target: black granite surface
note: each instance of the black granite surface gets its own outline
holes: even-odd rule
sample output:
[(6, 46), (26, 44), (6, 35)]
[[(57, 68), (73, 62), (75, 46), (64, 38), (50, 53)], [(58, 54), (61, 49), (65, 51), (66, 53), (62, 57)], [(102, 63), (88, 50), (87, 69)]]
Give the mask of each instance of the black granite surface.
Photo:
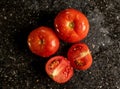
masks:
[[(0, 0), (0, 89), (120, 89), (120, 0)], [(91, 50), (92, 51), (93, 61), (92, 67), (88, 70), (84, 71), (78, 71), (76, 70), (74, 75), (70, 81), (64, 84), (58, 84), (53, 81), (49, 78), (45, 72), (44, 68), (44, 64), (45, 64), (48, 58), (44, 59), (32, 54), (28, 48), (26, 41), (28, 36), (29, 32), (33, 30), (33, 29), (42, 25), (52, 27), (54, 30), (53, 21), (58, 12), (69, 7), (75, 8), (81, 11), (88, 17), (90, 24), (90, 31), (86, 39), (83, 40), (83, 42), (86, 42)], [(66, 56), (67, 50), (70, 45), (61, 41), (61, 46), (58, 53), (54, 55), (60, 54)]]

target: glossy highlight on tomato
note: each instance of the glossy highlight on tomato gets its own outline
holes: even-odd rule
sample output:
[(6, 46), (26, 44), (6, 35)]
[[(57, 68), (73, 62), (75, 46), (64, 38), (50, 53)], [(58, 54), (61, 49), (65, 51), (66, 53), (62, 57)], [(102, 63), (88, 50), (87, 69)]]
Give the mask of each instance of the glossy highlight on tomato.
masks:
[(28, 37), (28, 41), (27, 42), (30, 49), (34, 54), (44, 57), (48, 57), (54, 54), (59, 48), (59, 40), (56, 35), (51, 28), (43, 26), (40, 27), (34, 30), (30, 33)]
[(60, 39), (64, 40), (66, 42), (74, 43), (84, 39), (87, 35), (89, 30), (89, 23), (87, 18), (83, 13), (78, 10), (71, 8), (63, 10), (60, 12), (59, 12), (54, 21), (54, 26), (55, 24), (56, 31)]
[(67, 59), (62, 56), (56, 56), (51, 58), (50, 58), (46, 64), (45, 69), (49, 77), (53, 79), (55, 82), (60, 83), (64, 83), (68, 81), (69, 79), (70, 81), (70, 79), (73, 75), (73, 69), (70, 64), (70, 63)]
[(85, 43), (79, 43), (75, 44), (71, 47), (70, 48), (68, 51), (68, 60), (72, 63), (70, 64), (74, 67), (73, 68), (80, 70), (87, 70), (89, 67), (90, 69), (90, 67), (92, 64), (92, 57), (90, 51), (88, 47)]

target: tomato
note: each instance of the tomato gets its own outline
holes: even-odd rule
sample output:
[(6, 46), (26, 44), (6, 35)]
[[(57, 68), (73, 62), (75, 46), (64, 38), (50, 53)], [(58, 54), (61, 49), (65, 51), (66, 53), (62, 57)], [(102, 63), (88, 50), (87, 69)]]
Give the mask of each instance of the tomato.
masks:
[(62, 56), (54, 56), (56, 57), (52, 57), (51, 60), (50, 58), (46, 64), (45, 69), (50, 78), (51, 78), (58, 83), (64, 83), (68, 81), (69, 79), (70, 81), (70, 79), (73, 75), (73, 69), (70, 64), (70, 63), (67, 59)]
[(89, 29), (89, 24), (88, 20), (84, 14), (77, 10), (72, 8), (68, 8), (70, 9), (66, 9), (60, 12), (59, 12), (54, 21), (54, 23), (56, 30), (57, 33), (60, 38), (61, 39), (65, 41), (65, 42), (69, 42), (72, 43), (77, 42), (81, 40), (87, 36)]
[(30, 49), (34, 54), (44, 57), (48, 57), (52, 55), (58, 50), (59, 46), (59, 40), (56, 35), (51, 28), (46, 27), (42, 26), (34, 30), (30, 33), (28, 37), (28, 42), (27, 40), (28, 44), (28, 45)]
[(73, 67), (74, 68), (80, 70), (85, 70), (89, 68), (91, 66), (92, 62), (92, 57), (90, 51), (88, 47), (85, 43), (78, 43), (76, 44), (75, 44), (71, 47), (70, 48), (68, 51), (68, 60), (70, 60), (71, 64)]

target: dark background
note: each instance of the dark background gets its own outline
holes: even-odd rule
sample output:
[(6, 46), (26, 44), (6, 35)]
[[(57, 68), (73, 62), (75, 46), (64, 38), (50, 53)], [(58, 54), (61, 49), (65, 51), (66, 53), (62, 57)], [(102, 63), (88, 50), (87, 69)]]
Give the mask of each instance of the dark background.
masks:
[[(0, 0), (0, 89), (120, 89), (120, 0)], [(69, 7), (77, 9), (84, 13), (88, 17), (90, 24), (90, 30), (88, 36), (83, 40), (89, 47), (92, 52), (93, 59), (93, 63), (91, 68), (85, 71), (78, 71), (76, 70), (74, 75), (70, 81), (64, 84), (58, 84), (51, 80), (47, 75), (44, 69), (44, 66), (48, 58), (44, 59), (33, 54), (31, 52), (28, 48), (27, 43), (26, 44), (28, 34), (34, 29), (38, 27), (43, 25), (48, 26), (54, 29), (53, 23), (54, 19), (58, 12)], [(69, 45), (61, 41), (61, 46), (59, 50), (55, 55), (59, 55), (58, 54), (66, 56)]]

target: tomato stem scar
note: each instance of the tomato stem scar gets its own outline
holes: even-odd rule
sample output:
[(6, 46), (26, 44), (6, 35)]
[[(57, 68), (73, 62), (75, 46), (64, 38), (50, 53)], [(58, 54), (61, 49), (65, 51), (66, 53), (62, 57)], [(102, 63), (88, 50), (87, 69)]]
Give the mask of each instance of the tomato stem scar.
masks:
[(44, 44), (45, 40), (44, 42), (44, 39), (40, 39), (40, 44)]
[(70, 28), (74, 28), (74, 22), (70, 22), (69, 25)]

